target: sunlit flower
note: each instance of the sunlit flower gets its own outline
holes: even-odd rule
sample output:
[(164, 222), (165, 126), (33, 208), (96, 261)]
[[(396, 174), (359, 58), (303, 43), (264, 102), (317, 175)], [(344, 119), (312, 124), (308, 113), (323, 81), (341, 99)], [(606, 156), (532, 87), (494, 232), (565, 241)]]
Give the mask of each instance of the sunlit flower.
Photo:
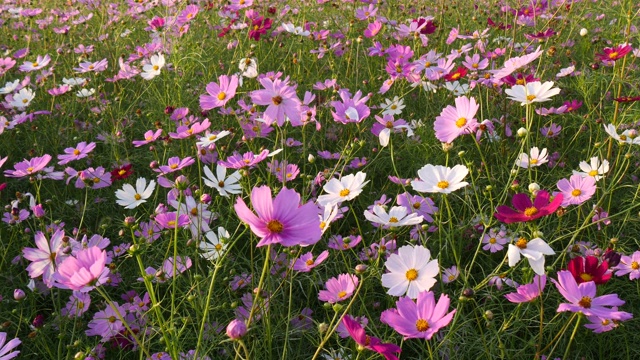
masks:
[(517, 287), (517, 293), (511, 293), (504, 295), (510, 302), (515, 303), (531, 302), (538, 298), (541, 294), (546, 284), (547, 277), (543, 274), (544, 275), (535, 275), (532, 283), (528, 284), (521, 285)]
[(145, 202), (152, 195), (155, 188), (156, 182), (153, 180), (150, 181), (148, 186), (145, 178), (138, 178), (136, 182), (136, 188), (129, 184), (124, 184), (122, 189), (117, 190), (115, 194), (117, 198), (116, 202), (127, 209), (133, 209)]
[(358, 277), (356, 275), (348, 274), (340, 274), (336, 279), (335, 277), (328, 279), (325, 285), (326, 290), (320, 290), (318, 297), (320, 301), (331, 303), (331, 304), (345, 300), (351, 297), (358, 285), (359, 281)]
[(317, 202), (322, 206), (332, 206), (342, 202), (352, 200), (362, 192), (363, 188), (369, 181), (365, 181), (367, 173), (359, 172), (357, 173), (344, 176), (339, 180), (334, 178), (331, 179), (323, 188), (327, 194), (319, 196)]
[(402, 296), (406, 294), (410, 299), (415, 299), (420, 292), (429, 290), (436, 282), (435, 278), (439, 273), (438, 259), (430, 260), (430, 251), (426, 248), (420, 245), (414, 246), (407, 245), (399, 248), (397, 254), (392, 254), (385, 263), (385, 267), (389, 272), (382, 275), (381, 280), (384, 287), (389, 288), (388, 294), (394, 296)]
[(423, 221), (423, 217), (418, 215), (417, 213), (408, 213), (407, 208), (402, 206), (395, 206), (390, 209), (389, 213), (386, 212), (385, 208), (379, 205), (375, 205), (372, 212), (365, 210), (364, 213), (366, 219), (374, 223), (382, 225), (386, 227), (393, 227), (413, 225), (419, 224)]
[(418, 171), (418, 176), (421, 180), (412, 180), (411, 184), (414, 190), (419, 192), (440, 193), (447, 194), (462, 188), (469, 184), (466, 182), (462, 181), (469, 172), (468, 168), (463, 165), (457, 165), (452, 168), (449, 168), (444, 166), (427, 164)]
[(540, 238), (535, 238), (529, 241), (525, 237), (521, 237), (516, 240), (515, 244), (509, 244), (507, 253), (510, 267), (514, 267), (521, 259), (521, 255), (525, 257), (536, 274), (541, 275), (545, 274), (544, 266), (545, 260), (544, 255), (554, 255), (555, 253), (551, 247), (546, 242)]
[(215, 188), (219, 192), (221, 196), (229, 197), (229, 194), (238, 194), (242, 193), (242, 189), (239, 183), (241, 176), (239, 170), (226, 177), (226, 172), (227, 168), (225, 166), (218, 164), (216, 170), (216, 175), (213, 174), (209, 167), (203, 167), (205, 175), (203, 179), (205, 185)]
[(146, 80), (150, 80), (159, 75), (160, 75), (161, 71), (165, 64), (165, 59), (163, 54), (158, 54), (151, 56), (149, 63), (143, 65), (143, 71), (140, 75)]
[(406, 339), (415, 338), (419, 338), (429, 340), (442, 328), (451, 322), (456, 312), (456, 309), (448, 312), (450, 305), (449, 297), (445, 294), (441, 294), (437, 302), (432, 291), (423, 291), (418, 294), (416, 303), (410, 297), (402, 297), (396, 303), (397, 310), (386, 313), (384, 322), (392, 327)]
[(543, 83), (536, 81), (527, 83), (524, 85), (516, 85), (509, 89), (506, 89), (505, 92), (511, 100), (521, 103), (522, 106), (531, 104), (535, 102), (543, 102), (551, 100), (552, 97), (560, 93), (560, 88), (552, 88), (554, 83), (550, 81)]
[(516, 161), (516, 165), (523, 168), (527, 168), (540, 166), (548, 162), (547, 148), (543, 148), (541, 152), (538, 147), (534, 147), (530, 149), (530, 154), (521, 153)]

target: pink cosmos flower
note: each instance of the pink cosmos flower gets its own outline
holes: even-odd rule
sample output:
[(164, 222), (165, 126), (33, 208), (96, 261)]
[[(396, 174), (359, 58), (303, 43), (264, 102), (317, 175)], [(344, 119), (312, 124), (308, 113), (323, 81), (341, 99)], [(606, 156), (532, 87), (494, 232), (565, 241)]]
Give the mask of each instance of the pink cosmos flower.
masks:
[(441, 142), (450, 143), (460, 135), (467, 134), (474, 132), (478, 125), (478, 121), (474, 117), (479, 107), (474, 98), (469, 98), (462, 96), (455, 99), (455, 107), (449, 105), (441, 111), (440, 116), (436, 117), (434, 124), (434, 129), (437, 137)]
[(579, 205), (588, 200), (595, 194), (596, 188), (596, 181), (594, 177), (590, 176), (584, 177), (580, 174), (573, 174), (569, 180), (564, 179), (558, 180), (557, 186), (563, 196), (563, 200), (560, 206), (566, 207), (570, 205)]
[(302, 255), (297, 259), (293, 265), (293, 270), (301, 272), (310, 272), (313, 268), (317, 266), (327, 259), (329, 254), (327, 250), (326, 250), (321, 253), (314, 259), (313, 253), (309, 252)]
[(384, 356), (386, 360), (398, 360), (398, 358), (395, 354), (401, 352), (401, 348), (395, 344), (389, 343), (383, 343), (379, 338), (368, 336), (361, 324), (348, 315), (344, 315), (342, 322), (351, 337), (359, 346), (376, 352)]
[(132, 141), (132, 143), (135, 147), (139, 147), (150, 143), (158, 139), (162, 133), (162, 129), (158, 129), (154, 132), (153, 130), (148, 130), (144, 135), (144, 140), (136, 140)]
[(66, 308), (61, 309), (61, 315), (71, 317), (79, 317), (87, 311), (88, 311), (91, 301), (90, 295), (87, 293), (83, 293), (78, 291), (74, 291), (70, 297), (65, 307)]
[(93, 72), (101, 72), (107, 69), (108, 65), (108, 62), (106, 58), (96, 62), (84, 61), (80, 63), (78, 68), (74, 68), (75, 71), (80, 73)]
[(518, 57), (514, 57), (509, 59), (504, 63), (503, 68), (496, 70), (492, 70), (488, 71), (493, 74), (494, 83), (505, 77), (511, 74), (518, 69), (523, 67), (527, 65), (535, 60), (542, 55), (543, 52), (539, 46), (534, 52)]
[(15, 338), (6, 343), (7, 333), (3, 332), (0, 332), (0, 359), (5, 360), (13, 359), (19, 355), (20, 351), (11, 351), (19, 345), (21, 344), (21, 340), (19, 338)]
[(203, 110), (210, 110), (214, 108), (226, 106), (224, 105), (235, 96), (239, 81), (238, 76), (234, 75), (230, 77), (222, 74), (219, 78), (219, 85), (214, 82), (209, 83), (206, 87), (207, 94), (200, 95), (200, 105)]
[(77, 253), (75, 257), (71, 256), (66, 259), (60, 264), (54, 277), (57, 283), (56, 286), (65, 289), (69, 289), (82, 292), (87, 292), (100, 285), (105, 283), (108, 279), (109, 269), (105, 267), (107, 258), (106, 252), (97, 246), (92, 246)]
[(531, 302), (540, 296), (546, 284), (546, 275), (535, 275), (532, 283), (518, 286), (516, 293), (511, 293), (504, 295), (510, 302), (515, 303)]
[(181, 159), (178, 157), (170, 157), (167, 165), (163, 165), (153, 171), (163, 174), (163, 175), (177, 171), (189, 166), (195, 163), (195, 161), (192, 157), (188, 157)]
[(24, 159), (23, 161), (15, 164), (14, 167), (15, 170), (5, 170), (4, 174), (8, 177), (12, 177), (17, 178), (33, 175), (44, 169), (49, 162), (52, 158), (50, 155), (46, 154), (41, 157), (35, 157), (29, 160)]
[(337, 278), (333, 277), (328, 280), (325, 285), (327, 290), (320, 290), (318, 296), (319, 300), (333, 304), (350, 298), (357, 287), (359, 282), (357, 275), (347, 274), (340, 274)]
[(408, 297), (402, 297), (396, 303), (397, 311), (387, 312), (385, 316), (385, 322), (400, 334), (404, 335), (404, 339), (419, 338), (429, 340), (443, 327), (448, 325), (457, 311), (455, 309), (447, 313), (450, 303), (449, 297), (442, 293), (439, 300), (435, 302), (434, 294), (430, 291), (423, 291), (418, 294), (417, 303)]
[(629, 274), (629, 279), (631, 280), (640, 279), (640, 251), (636, 251), (630, 256), (625, 255), (621, 256), (619, 264), (615, 267), (616, 273), (615, 271), (616, 276), (623, 276)]
[(549, 200), (549, 192), (540, 189), (533, 203), (527, 194), (523, 193), (515, 194), (512, 199), (512, 203), (515, 208), (515, 210), (505, 205), (498, 206), (494, 215), (498, 220), (508, 224), (518, 222), (526, 222), (534, 220), (550, 214), (554, 213), (561, 204), (563, 200), (563, 195), (558, 193), (550, 203)]
[(499, 228), (494, 228), (490, 229), (488, 233), (483, 236), (482, 243), (487, 244), (483, 246), (483, 250), (493, 253), (503, 250), (505, 244), (511, 239), (507, 237), (506, 229), (502, 226)]
[(16, 62), (17, 61), (13, 60), (10, 56), (5, 58), (0, 58), (0, 76), (7, 72), (7, 71), (15, 66)]
[(314, 244), (320, 240), (322, 233), (320, 227), (320, 221), (317, 215), (318, 209), (312, 201), (300, 206), (300, 195), (295, 191), (284, 187), (273, 200), (271, 190), (268, 186), (253, 187), (251, 195), (251, 202), (256, 212), (257, 216), (249, 209), (242, 198), (238, 197), (234, 208), (239, 218), (249, 225), (254, 234), (261, 239), (257, 247), (278, 243), (284, 246), (291, 246), (298, 245), (305, 246)]
[(158, 225), (165, 229), (172, 229), (184, 227), (191, 223), (190, 219), (188, 215), (183, 213), (179, 215), (175, 212), (170, 212), (166, 213), (163, 213), (156, 215), (155, 220)]
[(377, 20), (373, 22), (369, 24), (368, 24), (367, 28), (364, 32), (364, 36), (368, 38), (371, 38), (377, 35), (382, 28), (383, 24), (379, 21)]
[(285, 80), (277, 79), (273, 80), (265, 76), (259, 80), (264, 89), (251, 92), (250, 96), (253, 102), (258, 105), (268, 105), (263, 115), (263, 119), (266, 124), (270, 125), (277, 121), (278, 126), (283, 126), (287, 117), (293, 126), (298, 126), (302, 125), (301, 116), (301, 102), (296, 93), (296, 87), (288, 84), (288, 76)]
[(407, 192), (397, 195), (396, 200), (399, 206), (404, 206), (410, 212), (414, 212), (418, 215), (422, 216), (425, 221), (430, 223), (434, 221), (432, 215), (438, 211), (438, 209), (432, 199), (418, 195), (412, 195)]
[(259, 154), (255, 154), (252, 152), (248, 152), (242, 155), (235, 152), (233, 156), (229, 156), (226, 160), (222, 160), (218, 161), (218, 165), (223, 165), (224, 167), (233, 169), (252, 168), (256, 166), (259, 163), (266, 159), (270, 151), (266, 149)]
[(617, 320), (624, 320), (630, 318), (631, 314), (624, 312), (614, 310), (608, 307), (622, 306), (625, 302), (619, 298), (617, 294), (612, 294), (596, 296), (596, 284), (592, 281), (577, 284), (577, 283), (570, 271), (563, 270), (557, 273), (558, 280), (550, 279), (556, 286), (558, 290), (569, 303), (563, 303), (559, 305), (557, 312), (571, 311), (572, 312), (581, 312), (587, 316), (595, 316)]
[(51, 60), (50, 56), (47, 54), (43, 56), (38, 55), (36, 61), (34, 62), (25, 61), (24, 64), (19, 67), (19, 70), (25, 72), (29, 72), (39, 70), (43, 68), (49, 64)]
[(121, 319), (125, 316), (126, 312), (125, 308), (116, 303), (109, 302), (104, 310), (95, 313), (92, 319), (87, 325), (88, 329), (84, 332), (88, 336), (101, 336), (103, 341), (107, 341), (121, 332), (125, 328)]
[[(595, 316), (587, 316), (587, 319), (590, 323), (584, 325), (586, 328), (591, 329), (595, 333), (599, 333), (606, 332), (612, 330), (618, 326), (620, 321), (624, 321), (628, 320), (632, 318), (632, 314), (624, 312), (622, 312), (624, 318), (620, 320), (615, 320), (610, 318)], [(612, 307), (612, 311), (618, 311), (618, 307)]]
[(72, 161), (78, 160), (87, 157), (90, 152), (95, 149), (96, 143), (92, 142), (88, 144), (85, 142), (80, 142), (75, 147), (65, 148), (65, 154), (59, 155), (57, 156), (60, 161), (57, 163), (60, 165), (64, 165)]
[(101, 166), (95, 169), (92, 167), (88, 168), (77, 173), (78, 177), (76, 180), (75, 185), (76, 188), (82, 189), (86, 187), (90, 187), (93, 189), (97, 189), (107, 187), (112, 184), (111, 173)]
[(329, 104), (336, 110), (331, 112), (335, 121), (343, 124), (356, 122), (357, 123), (361, 122), (370, 115), (370, 108), (365, 104), (369, 99), (369, 95), (362, 97), (362, 93), (359, 89), (352, 98), (348, 90), (342, 88), (339, 93), (342, 101), (333, 101)]
[(32, 262), (26, 269), (32, 279), (42, 275), (43, 281), (48, 287), (52, 287), (55, 273), (57, 265), (68, 256), (62, 250), (69, 245), (65, 238), (64, 230), (58, 229), (53, 234), (49, 241), (43, 232), (37, 232), (35, 236), (35, 243), (38, 248), (23, 248), (23, 257)]

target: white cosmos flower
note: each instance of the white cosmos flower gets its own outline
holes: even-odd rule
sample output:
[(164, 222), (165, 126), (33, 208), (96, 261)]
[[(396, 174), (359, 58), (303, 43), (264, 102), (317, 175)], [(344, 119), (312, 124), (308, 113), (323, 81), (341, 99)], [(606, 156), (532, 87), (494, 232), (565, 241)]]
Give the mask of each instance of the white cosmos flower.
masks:
[(462, 96), (468, 94), (470, 91), (470, 85), (465, 83), (464, 84), (459, 82), (460, 81), (456, 81), (452, 82), (446, 82), (445, 84), (445, 88), (451, 92), (456, 96)]
[(220, 132), (216, 134), (210, 133), (200, 138), (196, 145), (203, 147), (207, 147), (212, 144), (214, 143), (218, 140), (230, 134), (230, 132), (225, 130)]
[(395, 227), (420, 224), (423, 220), (423, 216), (413, 213), (407, 214), (407, 208), (403, 206), (395, 206), (390, 209), (389, 214), (381, 205), (375, 205), (373, 209), (373, 213), (367, 210), (364, 211), (365, 218), (371, 222), (390, 227)]
[(511, 100), (521, 103), (522, 106), (531, 104), (535, 102), (544, 102), (549, 100), (560, 92), (560, 88), (552, 88), (554, 84), (552, 81), (545, 82), (544, 84), (538, 81), (527, 83), (524, 85), (516, 85), (509, 89), (506, 89), (505, 92)]
[(258, 66), (255, 58), (244, 58), (240, 60), (239, 64), (239, 68), (242, 73), (242, 76), (245, 77), (250, 78), (254, 78), (258, 76)]
[(535, 167), (539, 166), (548, 162), (547, 148), (543, 148), (541, 152), (538, 147), (533, 147), (530, 151), (529, 155), (525, 153), (521, 153), (516, 161), (516, 165), (523, 168)]
[(305, 31), (302, 27), (299, 26), (297, 27), (291, 23), (284, 23), (281, 25), (284, 30), (295, 35), (305, 36), (309, 36), (310, 32), (309, 31)]
[(511, 267), (515, 266), (521, 259), (521, 255), (525, 257), (536, 274), (541, 275), (545, 274), (544, 267), (545, 260), (544, 255), (554, 255), (555, 253), (551, 247), (546, 242), (540, 238), (535, 238), (529, 241), (524, 238), (519, 238), (515, 244), (509, 244), (507, 253), (508, 257), (509, 265)]
[(95, 89), (93, 88), (89, 89), (83, 88), (76, 93), (76, 96), (80, 98), (90, 97), (91, 96), (95, 93)]
[(84, 85), (87, 81), (87, 79), (83, 78), (72, 78), (68, 79), (63, 77), (62, 82), (70, 87), (77, 86), (84, 86)]
[(4, 87), (0, 88), (0, 94), (8, 94), (12, 92), (19, 86), (20, 82), (20, 80), (18, 79), (12, 82), (7, 82)]
[(201, 241), (199, 245), (200, 250), (202, 251), (201, 256), (206, 259), (212, 261), (220, 257), (224, 251), (226, 246), (222, 239), (229, 239), (230, 235), (228, 231), (222, 227), (218, 227), (217, 231), (217, 235), (212, 231), (208, 231), (204, 234), (206, 239)]
[(325, 233), (331, 223), (332, 223), (339, 213), (340, 208), (336, 205), (329, 205), (324, 207), (324, 209), (320, 215), (319, 213), (320, 223), (320, 227), (323, 234)]
[(324, 185), (323, 189), (327, 194), (319, 196), (317, 202), (322, 206), (330, 206), (338, 204), (344, 201), (351, 200), (361, 193), (363, 188), (369, 181), (365, 181), (367, 173), (359, 172), (356, 174), (351, 174), (343, 177), (339, 180), (334, 178)]
[(146, 178), (138, 178), (136, 182), (136, 188), (134, 189), (132, 185), (128, 184), (123, 185), (123, 188), (116, 191), (117, 203), (127, 209), (132, 209), (145, 202), (152, 195), (155, 188), (156, 182), (152, 179), (147, 187)]
[(226, 167), (218, 164), (215, 176), (208, 167), (204, 167), (205, 178), (203, 178), (205, 185), (214, 188), (219, 192), (221, 196), (229, 197), (229, 194), (238, 194), (242, 193), (241, 187), (238, 183), (241, 177), (239, 171), (236, 171), (226, 178)]
[(392, 254), (385, 263), (385, 267), (389, 272), (382, 275), (381, 280), (384, 287), (389, 288), (387, 294), (394, 296), (401, 296), (405, 295), (412, 299), (416, 299), (421, 291), (428, 291), (436, 282), (436, 277), (439, 273), (438, 259), (430, 260), (430, 251), (426, 248), (422, 246), (411, 246), (407, 245), (399, 248), (397, 254)]
[(397, 96), (394, 96), (393, 100), (385, 99), (385, 103), (382, 103), (378, 106), (383, 109), (382, 115), (397, 115), (401, 114), (403, 109), (406, 107), (403, 102), (403, 99), (401, 99)]
[(157, 54), (150, 57), (150, 63), (143, 66), (143, 71), (141, 75), (144, 79), (149, 80), (160, 74), (160, 70), (164, 67), (165, 63), (165, 59), (163, 54)]
[(452, 168), (439, 165), (436, 166), (428, 164), (418, 170), (418, 176), (421, 180), (414, 180), (410, 182), (414, 190), (421, 192), (438, 193), (443, 193), (447, 194), (457, 190), (468, 185), (468, 182), (462, 181), (469, 171), (467, 167), (463, 165), (457, 165)]
[(616, 128), (613, 124), (605, 125), (605, 131), (612, 137), (620, 142), (630, 144), (640, 144), (640, 137), (638, 137), (638, 132), (634, 129), (628, 129), (623, 131), (622, 134), (618, 134)]
[(13, 94), (13, 99), (9, 103), (9, 105), (20, 110), (24, 110), (30, 103), (35, 97), (35, 93), (31, 89), (23, 88), (17, 93)]
[(575, 66), (572, 65), (568, 67), (561, 69), (560, 70), (556, 75), (557, 78), (559, 78), (567, 76), (573, 74), (575, 70)]
[(599, 157), (592, 157), (589, 164), (585, 161), (580, 162), (579, 166), (582, 171), (581, 172), (573, 170), (573, 174), (579, 174), (583, 177), (591, 176), (597, 181), (604, 177), (604, 176), (609, 170), (609, 163), (605, 158), (601, 163)]

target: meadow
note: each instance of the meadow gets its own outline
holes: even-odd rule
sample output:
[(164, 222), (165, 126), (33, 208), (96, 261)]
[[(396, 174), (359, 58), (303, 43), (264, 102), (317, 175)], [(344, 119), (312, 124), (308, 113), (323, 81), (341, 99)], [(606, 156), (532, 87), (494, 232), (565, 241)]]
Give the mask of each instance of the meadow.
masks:
[(640, 5), (636, 1), (560, 0), (395, 1), (127, 0), (5, 0), (0, 6), (0, 262), (0, 359), (567, 359), (637, 359), (640, 355), (640, 239), (640, 133)]

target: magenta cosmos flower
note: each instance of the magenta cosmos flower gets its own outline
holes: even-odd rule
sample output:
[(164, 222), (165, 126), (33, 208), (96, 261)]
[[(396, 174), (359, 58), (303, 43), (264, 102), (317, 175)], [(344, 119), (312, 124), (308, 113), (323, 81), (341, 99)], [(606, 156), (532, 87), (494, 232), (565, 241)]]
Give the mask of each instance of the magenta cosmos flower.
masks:
[(335, 121), (343, 124), (350, 123), (357, 123), (361, 122), (370, 115), (370, 108), (365, 104), (369, 99), (369, 95), (362, 97), (362, 93), (359, 89), (352, 98), (351, 95), (346, 89), (343, 89), (339, 92), (342, 102), (338, 101), (333, 101), (329, 104), (336, 110), (331, 112)]
[(576, 312), (581, 312), (587, 316), (596, 316), (609, 319), (618, 320), (625, 320), (629, 318), (629, 313), (614, 310), (610, 307), (622, 306), (625, 302), (619, 298), (617, 294), (612, 294), (596, 296), (596, 286), (595, 282), (591, 281), (578, 284), (570, 271), (563, 270), (557, 273), (558, 280), (550, 279), (556, 286), (558, 290), (569, 303), (561, 303), (556, 311), (561, 312), (567, 311)]
[(548, 192), (544, 190), (540, 190), (533, 202), (531, 200), (527, 194), (523, 193), (515, 194), (512, 199), (512, 203), (515, 208), (515, 210), (505, 205), (498, 206), (494, 215), (498, 220), (508, 224), (511, 223), (532, 221), (555, 212), (561, 204), (563, 200), (563, 195), (558, 193), (550, 203), (549, 200), (550, 196)]
[(516, 293), (511, 293), (504, 295), (510, 302), (515, 303), (531, 302), (540, 296), (546, 284), (546, 275), (536, 275), (534, 278), (532, 283), (519, 286)]
[(253, 91), (250, 95), (253, 102), (258, 105), (269, 105), (262, 116), (265, 124), (270, 125), (276, 121), (279, 126), (283, 126), (287, 117), (293, 126), (297, 126), (302, 125), (301, 118), (301, 102), (295, 92), (296, 88), (288, 84), (288, 78), (284, 80), (276, 79), (272, 80), (266, 77), (259, 80), (264, 89)]
[(65, 154), (59, 155), (57, 156), (60, 161), (57, 163), (60, 165), (64, 165), (72, 161), (78, 160), (87, 157), (89, 153), (95, 149), (96, 143), (92, 142), (87, 144), (86, 142), (80, 142), (74, 147), (67, 148), (64, 150)]
[(351, 297), (359, 283), (359, 279), (356, 275), (348, 274), (341, 274), (336, 278), (334, 277), (329, 279), (325, 285), (327, 290), (320, 290), (318, 296), (319, 300), (333, 304), (347, 299)]
[(45, 168), (52, 158), (50, 155), (46, 154), (41, 157), (35, 157), (29, 160), (24, 159), (23, 161), (15, 164), (14, 167), (15, 170), (7, 170), (4, 172), (5, 176), (17, 178), (34, 175)]
[(479, 106), (473, 97), (470, 99), (464, 96), (455, 98), (455, 107), (449, 105), (443, 109), (440, 115), (436, 119), (434, 123), (434, 128), (436, 137), (440, 142), (450, 143), (462, 134), (469, 134), (475, 131), (478, 126), (477, 119), (474, 118)]
[(312, 201), (300, 206), (300, 195), (295, 191), (284, 187), (273, 200), (271, 190), (268, 186), (254, 187), (251, 194), (251, 202), (256, 212), (257, 216), (248, 208), (242, 198), (238, 198), (234, 207), (239, 218), (250, 226), (251, 230), (261, 239), (257, 247), (278, 243), (284, 246), (291, 246), (298, 245), (305, 246), (315, 244), (321, 237), (320, 221), (317, 215), (319, 209)]
[(203, 110), (210, 110), (214, 108), (226, 106), (224, 105), (235, 96), (239, 80), (237, 76), (233, 75), (230, 77), (226, 75), (221, 75), (219, 78), (219, 84), (212, 82), (205, 87), (208, 94), (204, 94), (200, 96), (200, 105)]
[(398, 358), (395, 354), (401, 352), (401, 348), (395, 344), (389, 343), (384, 343), (378, 338), (367, 335), (361, 324), (348, 315), (344, 315), (342, 322), (351, 337), (358, 345), (358, 347), (374, 351), (384, 356), (386, 360), (398, 360)]
[(384, 317), (385, 322), (400, 334), (404, 335), (405, 340), (411, 338), (421, 338), (429, 340), (443, 327), (449, 324), (455, 314), (456, 310), (447, 313), (451, 301), (447, 295), (442, 294), (436, 304), (433, 292), (429, 291), (424, 291), (418, 294), (417, 303), (408, 297), (402, 297), (396, 302), (397, 310), (393, 309), (387, 313)]
[(77, 253), (75, 257), (69, 257), (60, 264), (54, 277), (58, 285), (58, 287), (83, 292), (88, 292), (94, 288), (104, 283), (108, 280), (109, 270), (106, 266), (107, 255), (105, 251), (96, 246), (92, 246)]
[(571, 205), (579, 205), (590, 199), (595, 194), (596, 188), (596, 182), (595, 178), (590, 176), (584, 177), (580, 174), (574, 174), (568, 179), (562, 179), (558, 181), (557, 186), (562, 193), (563, 199), (561, 206), (565, 207)]

